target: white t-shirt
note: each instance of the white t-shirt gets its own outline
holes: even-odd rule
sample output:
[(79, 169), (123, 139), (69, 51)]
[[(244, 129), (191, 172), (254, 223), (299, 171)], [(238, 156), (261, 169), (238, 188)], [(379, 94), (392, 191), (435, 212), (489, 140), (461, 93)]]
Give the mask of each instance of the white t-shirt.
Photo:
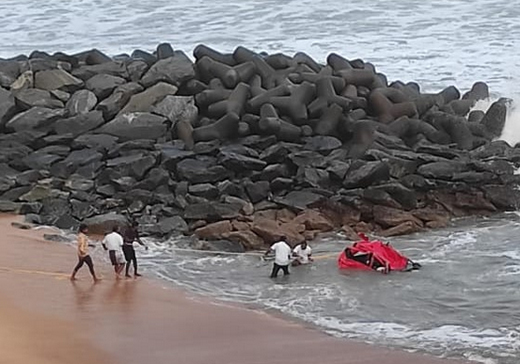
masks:
[(309, 245), (304, 249), (303, 249), (301, 244), (297, 246), (296, 246), (293, 251), (297, 256), (299, 261), (303, 264), (305, 264), (309, 262), (309, 255), (313, 254), (312, 253), (312, 249)]
[(275, 253), (275, 263), (282, 266), (288, 265), (290, 262), (291, 248), (287, 243), (283, 241), (279, 241), (271, 246), (271, 251), (272, 249)]
[(117, 232), (113, 232), (107, 235), (106, 235), (102, 243), (106, 245), (108, 250), (120, 250), (123, 244), (123, 240), (122, 236), (118, 233)]

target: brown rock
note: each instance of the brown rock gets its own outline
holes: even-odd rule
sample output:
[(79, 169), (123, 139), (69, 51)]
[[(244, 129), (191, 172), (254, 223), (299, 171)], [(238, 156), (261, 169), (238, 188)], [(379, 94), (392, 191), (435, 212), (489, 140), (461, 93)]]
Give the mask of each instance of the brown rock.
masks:
[(449, 215), (444, 209), (438, 208), (424, 208), (412, 211), (413, 216), (417, 217), (424, 222), (430, 228), (429, 223), (433, 227), (442, 227), (446, 226), (449, 220)]
[(440, 220), (436, 220), (438, 221), (429, 221), (425, 224), (427, 228), (434, 229), (442, 228), (447, 226), (449, 221), (449, 220), (444, 221)]
[(374, 226), (370, 223), (364, 222), (365, 221), (360, 221), (353, 228), (356, 233), (361, 233), (359, 232), (365, 233), (369, 233), (373, 231), (374, 230)]
[(229, 220), (225, 220), (216, 222), (197, 229), (195, 230), (195, 234), (199, 239), (216, 240), (224, 238), (224, 236), (232, 231), (232, 226)]
[(415, 217), (412, 213), (397, 209), (389, 207), (381, 206), (375, 206), (373, 210), (374, 222), (378, 223), (384, 227), (392, 227), (397, 226), (409, 221), (414, 223), (418, 226), (423, 226), (422, 221)]
[(314, 210), (307, 210), (300, 214), (295, 218), (293, 219), (293, 223), (303, 224), (307, 230), (317, 230), (322, 232), (326, 232), (334, 230), (334, 225), (331, 221), (318, 211)]
[(304, 231), (302, 235), (303, 235), (304, 239), (308, 241), (310, 240), (314, 240), (316, 237), (320, 232), (321, 231), (315, 230), (308, 230)]
[(234, 231), (245, 231), (250, 229), (250, 224), (246, 223), (246, 222), (234, 220), (231, 224)]
[(466, 209), (479, 210), (496, 211), (496, 207), (490, 202), (485, 198), (483, 193), (479, 191), (471, 194), (457, 192), (455, 195), (455, 206)]
[(296, 214), (290, 210), (285, 208), (277, 211), (276, 212), (276, 218), (279, 222), (284, 223), (286, 223), (292, 221), (296, 216)]
[(33, 227), (29, 224), (27, 224), (16, 222), (12, 222), (11, 225), (12, 227), (24, 230), (29, 230)]
[(276, 220), (277, 218), (277, 211), (279, 210), (269, 209), (268, 210), (264, 210), (258, 211), (257, 210), (254, 214), (255, 221), (258, 218), (263, 218), (271, 220)]
[(341, 229), (345, 235), (348, 240), (350, 240), (355, 241), (359, 239), (357, 232), (350, 226), (346, 225), (343, 225)]
[(259, 236), (250, 230), (243, 230), (241, 231), (235, 231), (225, 234), (225, 238), (229, 240), (234, 242), (238, 242), (242, 244), (246, 250), (259, 250), (264, 249), (266, 245), (263, 239)]
[(354, 208), (346, 206), (344, 210), (341, 213), (341, 224), (344, 225), (350, 225), (358, 223), (360, 221), (361, 215), (360, 211)]
[(382, 231), (380, 234), (387, 237), (392, 236), (404, 235), (413, 233), (421, 230), (421, 227), (416, 224), (412, 221), (407, 221), (398, 225)]
[(207, 222), (204, 220), (197, 220), (190, 224), (190, 230), (192, 230), (192, 231), (205, 226), (207, 225)]
[(267, 218), (261, 217), (257, 217), (254, 221), (251, 230), (261, 237), (266, 243), (270, 244), (275, 242), (280, 239), (282, 233), (279, 229), (279, 224), (275, 221)]

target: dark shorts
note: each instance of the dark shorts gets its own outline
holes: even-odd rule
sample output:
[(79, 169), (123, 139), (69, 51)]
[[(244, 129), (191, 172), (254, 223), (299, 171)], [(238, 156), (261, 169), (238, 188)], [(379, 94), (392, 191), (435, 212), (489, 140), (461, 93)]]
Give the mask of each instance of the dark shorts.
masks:
[(123, 247), (123, 251), (125, 258), (126, 261), (129, 262), (135, 259), (136, 259), (135, 251), (133, 246), (132, 245), (124, 244)]
[(117, 260), (116, 250), (110, 250), (109, 252), (109, 256), (111, 264), (114, 266), (119, 264)]

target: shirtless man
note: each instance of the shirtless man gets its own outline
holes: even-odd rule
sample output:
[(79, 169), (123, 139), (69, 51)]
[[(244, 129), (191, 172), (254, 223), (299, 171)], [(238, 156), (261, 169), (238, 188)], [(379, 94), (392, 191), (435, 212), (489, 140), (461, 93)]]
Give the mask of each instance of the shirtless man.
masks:
[(79, 228), (79, 232), (77, 238), (77, 246), (78, 262), (74, 269), (70, 278), (72, 281), (76, 280), (76, 275), (78, 271), (83, 265), (83, 264), (87, 264), (91, 275), (92, 275), (94, 282), (98, 282), (100, 279), (97, 278), (95, 273), (92, 259), (88, 252), (88, 246), (89, 248), (87, 233), (88, 235), (88, 228), (86, 224), (81, 224)]
[(138, 221), (133, 221), (130, 227), (127, 227), (124, 232), (123, 237), (124, 242), (123, 247), (123, 251), (126, 261), (126, 272), (125, 276), (128, 278), (131, 278), (130, 273), (129, 275), (130, 264), (133, 263), (134, 271), (134, 276), (139, 277), (142, 275), (138, 273), (138, 266), (134, 246), (133, 247), (134, 241), (136, 241), (143, 246), (148, 250), (148, 248), (141, 240), (139, 236), (138, 229)]

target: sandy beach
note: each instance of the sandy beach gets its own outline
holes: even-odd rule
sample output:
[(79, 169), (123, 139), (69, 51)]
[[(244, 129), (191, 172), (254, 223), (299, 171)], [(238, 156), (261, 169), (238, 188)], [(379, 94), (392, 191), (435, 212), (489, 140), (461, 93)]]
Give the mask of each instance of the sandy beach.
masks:
[(146, 279), (116, 281), (107, 265), (99, 260), (94, 261), (96, 268), (103, 278), (101, 283), (93, 285), (86, 268), (79, 272), (77, 283), (70, 283), (68, 276), (76, 261), (75, 251), (71, 246), (43, 241), (43, 230), (22, 230), (11, 227), (11, 223), (21, 218), (3, 214), (0, 218), (0, 323), (0, 364), (121, 363), (243, 364), (278, 363), (314, 363), (373, 364), (377, 363), (460, 364), (465, 362), (439, 359), (419, 354), (412, 354), (334, 338), (301, 324), (239, 306), (212, 302), (204, 298), (193, 298), (182, 291), (165, 286), (162, 282)]

